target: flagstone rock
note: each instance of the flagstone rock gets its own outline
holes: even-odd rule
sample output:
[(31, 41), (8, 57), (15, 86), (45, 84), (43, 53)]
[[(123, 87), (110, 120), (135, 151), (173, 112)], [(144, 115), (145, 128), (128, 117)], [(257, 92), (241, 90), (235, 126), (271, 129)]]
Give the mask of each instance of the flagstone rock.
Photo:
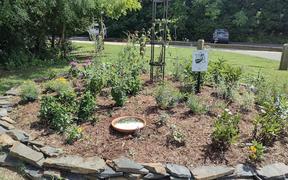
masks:
[(142, 165), (148, 170), (152, 173), (160, 174), (165, 175), (167, 174), (166, 170), (164, 165), (160, 163), (143, 163)]
[(48, 178), (51, 179), (62, 179), (61, 172), (57, 170), (47, 169), (49, 170), (44, 170), (43, 176)]
[(16, 128), (11, 124), (5, 121), (0, 120), (0, 126), (1, 126), (7, 129), (7, 130), (11, 130)]
[(189, 169), (187, 167), (175, 164), (167, 164), (166, 167), (167, 172), (173, 176), (181, 178), (191, 178), (191, 174)]
[(15, 124), (16, 122), (9, 117), (5, 116), (6, 117), (1, 117), (0, 120), (5, 121), (11, 124)]
[(56, 157), (62, 154), (63, 154), (63, 150), (59, 148), (55, 148), (50, 146), (45, 146), (39, 149), (39, 150), (47, 156), (50, 157)]
[(147, 179), (165, 179), (163, 178), (170, 176), (168, 174), (166, 175), (159, 174), (153, 173), (149, 173), (142, 178)]
[(129, 159), (124, 157), (121, 157), (117, 159), (114, 159), (112, 163), (113, 163), (113, 168), (117, 171), (126, 172), (126, 173), (143, 174), (147, 174), (150, 172), (141, 165)]
[(129, 178), (127, 179), (130, 180), (142, 180), (143, 179), (143, 175), (141, 174), (137, 174), (127, 173), (129, 174), (125, 174), (125, 177)]
[(85, 158), (78, 156), (73, 155), (69, 156), (65, 156), (56, 158), (50, 158), (46, 159), (43, 165), (44, 165), (44, 167), (54, 168), (66, 170), (70, 171), (74, 173), (87, 174), (94, 173), (98, 173), (104, 171), (106, 165), (104, 160), (96, 156), (92, 157)]
[(234, 175), (232, 176), (239, 178), (250, 178), (255, 176), (256, 174), (256, 173), (252, 167), (248, 165), (242, 164), (238, 164), (235, 168)]
[(6, 108), (0, 108), (0, 117), (4, 117), (8, 115), (8, 112)]
[(0, 134), (0, 148), (1, 146), (4, 147), (12, 147), (15, 142), (16, 144), (16, 141), (12, 139), (9, 135), (5, 134)]
[(6, 152), (2, 152), (1, 154), (0, 152), (0, 166), (16, 167), (18, 167), (21, 163), (17, 158), (13, 157)]
[(12, 96), (0, 96), (0, 100), (8, 100), (12, 98)]
[(4, 93), (6, 94), (5, 95), (17, 96), (21, 93), (20, 92), (19, 88), (12, 88)]
[(97, 177), (101, 179), (105, 179), (113, 177), (118, 177), (123, 176), (123, 172), (117, 172), (115, 171), (110, 167), (106, 165), (105, 168), (105, 170), (103, 172), (99, 173), (96, 174)]
[(27, 134), (23, 131), (15, 129), (9, 131), (6, 133), (14, 139), (14, 140), (21, 141), (23, 143), (25, 143), (29, 141), (29, 135)]
[(29, 165), (27, 166), (25, 166), (24, 171), (25, 174), (29, 179), (34, 180), (45, 180), (45, 178), (43, 178), (43, 171), (39, 168)]
[(8, 130), (5, 128), (1, 126), (0, 127), (0, 134), (3, 134), (7, 132)]
[(12, 107), (14, 104), (14, 103), (8, 100), (1, 100), (0, 98), (0, 107), (6, 107), (4, 108), (8, 107)]
[(38, 141), (33, 141), (35, 140), (27, 142), (30, 144), (28, 145), (34, 145), (38, 147), (40, 147), (40, 148), (45, 146), (42, 142)]
[(288, 166), (287, 166), (283, 163), (276, 163), (274, 164), (268, 165), (256, 171), (259, 176), (265, 179), (285, 179), (286, 176), (288, 176)]
[(43, 163), (44, 159), (44, 158), (43, 154), (32, 149), (19, 142), (18, 142), (14, 144), (10, 150), (10, 154), (14, 157), (16, 157), (24, 161), (25, 162), (32, 164), (36, 166), (41, 167)]
[(210, 180), (219, 178), (233, 174), (234, 170), (234, 168), (223, 166), (201, 166), (203, 167), (198, 167), (191, 170), (192, 173), (195, 179), (200, 180)]

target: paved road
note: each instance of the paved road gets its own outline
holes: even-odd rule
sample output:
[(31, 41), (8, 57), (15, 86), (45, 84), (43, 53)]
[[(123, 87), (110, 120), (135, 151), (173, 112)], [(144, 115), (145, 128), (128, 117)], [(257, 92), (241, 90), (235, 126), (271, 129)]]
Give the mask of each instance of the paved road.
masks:
[[(280, 61), (282, 53), (280, 52), (262, 51), (243, 50), (228, 49), (216, 49), (218, 50), (226, 52), (230, 52), (247, 55), (254, 56), (262, 58), (264, 58), (272, 60)], [(88, 41), (88, 38), (86, 39), (81, 38), (77, 39), (73, 38), (72, 42), (85, 43), (89, 43), (93, 44), (95, 42), (91, 41)], [(106, 44), (117, 45), (124, 45), (127, 43), (123, 42), (105, 42)]]

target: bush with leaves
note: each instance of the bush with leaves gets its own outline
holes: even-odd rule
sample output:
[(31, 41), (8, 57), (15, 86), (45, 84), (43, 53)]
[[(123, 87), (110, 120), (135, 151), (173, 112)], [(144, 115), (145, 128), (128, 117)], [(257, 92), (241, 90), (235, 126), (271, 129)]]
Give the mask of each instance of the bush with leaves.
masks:
[(240, 120), (240, 117), (237, 115), (233, 115), (229, 110), (225, 110), (223, 114), (217, 118), (214, 124), (214, 129), (212, 135), (212, 140), (214, 144), (219, 145), (219, 147), (223, 147), (224, 148), (229, 146), (230, 144), (235, 142), (238, 137), (239, 133), (239, 129), (238, 125)]
[(197, 96), (192, 94), (192, 95), (189, 96), (187, 101), (186, 104), (188, 108), (189, 108), (192, 113), (197, 114), (201, 114), (205, 112), (206, 112), (206, 108), (201, 102)]
[(167, 125), (169, 119), (169, 115), (165, 113), (164, 113), (160, 114), (160, 115), (156, 121), (155, 124), (157, 127), (161, 127)]
[(155, 97), (157, 105), (162, 109), (168, 109), (173, 107), (178, 103), (180, 95), (180, 93), (177, 89), (170, 85), (166, 83), (159, 85), (158, 88), (156, 90)]
[(249, 111), (253, 109), (255, 101), (255, 97), (253, 93), (249, 91), (245, 90), (241, 96), (240, 95), (239, 100), (240, 108), (244, 111)]
[(46, 90), (48, 91), (57, 92), (59, 94), (63, 93), (64, 92), (70, 91), (74, 91), (70, 83), (67, 79), (63, 77), (60, 77), (54, 80), (51, 80), (49, 81), (44, 85)]
[(127, 100), (127, 96), (125, 91), (123, 87), (120, 85), (116, 86), (113, 86), (111, 90), (111, 94), (116, 106), (123, 106), (126, 100)]
[(82, 138), (83, 136), (83, 129), (80, 127), (76, 125), (72, 125), (70, 126), (69, 127), (65, 132), (66, 137), (66, 141), (68, 144), (72, 144), (76, 141)]
[(229, 87), (229, 85), (225, 84), (225, 82), (224, 81), (220, 81), (220, 83), (215, 87), (216, 95), (217, 97), (228, 101), (232, 101), (236, 100), (238, 94), (237, 89), (236, 87)]
[(253, 161), (259, 161), (263, 159), (264, 151), (265, 149), (262, 143), (258, 142), (255, 140), (252, 141), (252, 146), (249, 147), (249, 158)]
[(80, 104), (78, 114), (78, 119), (82, 122), (90, 121), (93, 120), (93, 113), (95, 109), (96, 103), (95, 98), (90, 91), (86, 91), (83, 96), (80, 102)]
[(39, 91), (37, 84), (33, 81), (27, 81), (23, 83), (20, 87), (20, 96), (22, 100), (22, 101), (26, 102), (30, 101), (34, 101), (34, 100), (38, 99)]
[(184, 133), (177, 127), (174, 125), (173, 124), (170, 128), (170, 134), (168, 134), (167, 138), (167, 142), (178, 147), (179, 146), (184, 146), (186, 142), (186, 137)]

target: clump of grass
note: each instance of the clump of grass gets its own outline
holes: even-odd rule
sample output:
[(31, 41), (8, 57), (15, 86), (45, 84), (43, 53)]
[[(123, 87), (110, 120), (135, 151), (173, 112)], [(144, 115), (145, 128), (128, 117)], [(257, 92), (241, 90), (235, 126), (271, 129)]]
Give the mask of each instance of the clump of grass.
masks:
[(192, 113), (197, 114), (201, 114), (206, 112), (206, 107), (204, 106), (196, 95), (190, 95), (188, 98), (187, 102), (186, 103), (187, 107), (189, 108)]
[(27, 81), (23, 83), (20, 88), (20, 95), (23, 102), (36, 101), (34, 100), (38, 99), (39, 94), (39, 90), (37, 84), (33, 81)]

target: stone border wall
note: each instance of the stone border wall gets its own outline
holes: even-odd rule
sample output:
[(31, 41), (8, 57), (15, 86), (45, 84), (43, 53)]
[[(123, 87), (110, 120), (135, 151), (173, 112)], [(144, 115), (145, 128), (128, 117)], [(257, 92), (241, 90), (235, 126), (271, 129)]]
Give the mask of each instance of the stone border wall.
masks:
[(165, 164), (159, 163), (138, 163), (125, 157), (121, 157), (113, 160), (105, 160), (97, 156), (85, 158), (80, 156), (72, 155), (65, 155), (61, 149), (45, 145), (43, 143), (34, 141), (30, 139), (29, 135), (21, 130), (16, 129), (14, 125), (16, 122), (9, 118), (9, 112), (19, 103), (19, 99), (17, 89), (12, 89), (7, 91), (5, 96), (0, 96), (0, 166), (8, 167), (21, 172), (26, 177), (33, 180), (37, 179), (60, 179), (79, 180), (109, 179), (113, 180), (130, 179), (197, 179), (201, 180), (220, 179), (283, 179), (288, 178), (288, 166), (282, 163), (277, 163), (265, 166), (259, 169), (255, 169), (247, 164), (239, 164), (235, 167), (219, 166), (186, 167), (181, 165), (173, 164), (169, 163)]

